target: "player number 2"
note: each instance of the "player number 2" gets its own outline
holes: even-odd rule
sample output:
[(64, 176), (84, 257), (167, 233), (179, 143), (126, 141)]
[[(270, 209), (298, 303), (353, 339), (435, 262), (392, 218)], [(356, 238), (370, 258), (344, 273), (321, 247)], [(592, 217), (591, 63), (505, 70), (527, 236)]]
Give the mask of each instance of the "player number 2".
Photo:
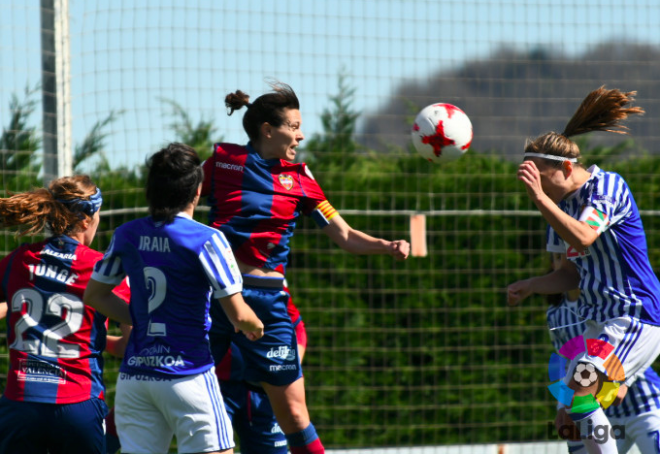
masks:
[[(45, 303), (41, 294), (33, 289), (25, 288), (15, 293), (11, 302), (12, 311), (20, 314), (25, 306), (25, 311), (14, 326), (15, 334), (15, 339), (10, 348), (28, 353), (49, 357), (66, 358), (78, 358), (80, 354), (80, 348), (78, 344), (60, 343), (62, 339), (76, 332), (81, 328), (83, 320), (84, 305), (81, 299), (70, 293), (58, 293), (51, 296)], [(50, 315), (60, 319), (60, 321), (51, 326), (47, 326), (44, 330), (35, 329), (42, 321), (43, 317)]]
[(150, 317), (148, 328), (147, 335), (152, 336), (166, 336), (167, 332), (165, 323), (154, 322), (150, 319), (153, 313), (163, 302), (166, 296), (167, 282), (165, 274), (160, 269), (153, 267), (144, 267), (144, 274), (146, 287), (149, 292), (148, 303), (148, 310)]

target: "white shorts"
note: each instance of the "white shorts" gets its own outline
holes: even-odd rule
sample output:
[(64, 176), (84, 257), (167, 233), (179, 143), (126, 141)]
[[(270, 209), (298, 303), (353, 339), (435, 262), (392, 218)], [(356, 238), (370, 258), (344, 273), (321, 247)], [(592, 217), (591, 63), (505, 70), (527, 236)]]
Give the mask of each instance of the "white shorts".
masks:
[[(655, 411), (644, 413), (640, 415), (621, 418), (609, 418), (612, 428), (608, 434), (602, 435), (616, 438), (618, 454), (627, 454), (635, 444), (639, 452), (644, 453), (656, 453), (660, 448), (660, 442), (659, 438), (660, 430), (660, 409)], [(576, 442), (568, 441), (568, 449), (571, 454), (587, 454), (586, 448), (582, 442)]]
[(177, 440), (178, 452), (188, 453), (195, 452), (221, 451), (234, 447), (232, 426), (226, 412), (214, 368), (204, 373), (175, 379), (156, 379), (152, 377), (120, 373), (117, 383), (115, 402), (115, 420), (121, 445), (122, 452), (137, 453), (168, 453), (173, 434)]
[[(620, 317), (601, 323), (590, 320), (585, 321), (586, 327), (582, 335), (587, 346), (587, 350), (576, 355), (571, 361), (567, 369), (568, 371), (573, 371), (578, 363), (591, 363), (599, 370), (608, 376), (608, 381), (618, 382), (630, 386), (636, 379), (637, 374), (642, 373), (649, 367), (660, 353), (660, 327), (640, 322), (638, 319), (627, 317)], [(573, 377), (572, 372), (564, 376), (564, 382), (567, 386)], [(590, 356), (589, 351), (590, 345), (601, 349)], [(591, 338), (600, 342), (588, 342)], [(622, 367), (617, 369), (619, 362)]]
[(637, 447), (641, 453), (652, 453), (657, 452), (660, 447), (660, 410), (655, 410), (637, 416), (633, 416), (625, 418), (610, 418), (610, 423), (614, 426), (624, 426), (626, 430), (622, 433), (621, 429), (616, 430), (622, 435), (617, 438), (617, 446), (619, 454), (624, 454), (628, 452), (633, 445), (637, 445)]

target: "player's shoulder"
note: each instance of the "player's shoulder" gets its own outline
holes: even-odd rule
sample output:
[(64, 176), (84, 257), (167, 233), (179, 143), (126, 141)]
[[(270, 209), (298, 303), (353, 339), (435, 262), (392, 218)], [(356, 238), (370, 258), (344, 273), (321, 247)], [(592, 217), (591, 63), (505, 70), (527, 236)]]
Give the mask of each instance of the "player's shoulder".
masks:
[(315, 180), (314, 176), (308, 165), (304, 162), (300, 162), (298, 163), (281, 160), (281, 167), (282, 171), (287, 172), (294, 172), (300, 175), (304, 179)]
[(144, 232), (149, 229), (148, 223), (149, 217), (144, 217), (125, 222), (116, 228), (114, 232), (114, 236), (115, 240), (120, 240), (123, 238), (139, 232)]
[(627, 182), (619, 173), (611, 171), (607, 171), (594, 166), (595, 170), (592, 171), (592, 175), (589, 181), (594, 188), (598, 188), (602, 191), (611, 192), (619, 192), (622, 190), (629, 190)]
[(198, 221), (190, 217), (182, 215), (177, 215), (174, 219), (174, 224), (176, 228), (180, 230), (182, 229), (190, 231), (195, 231), (200, 233), (204, 233), (209, 235), (215, 232), (219, 232), (218, 230), (205, 224)]
[(89, 247), (81, 243), (78, 246), (75, 253), (77, 260), (83, 260), (98, 261), (103, 257), (103, 253)]
[(191, 241), (203, 244), (213, 237), (218, 237), (226, 242), (225, 238), (223, 233), (217, 229), (185, 216), (177, 216), (173, 224), (173, 227), (176, 232), (185, 233), (185, 237), (187, 241)]
[(224, 154), (232, 156), (244, 155), (248, 153), (247, 147), (242, 145), (230, 143), (215, 143), (213, 147), (215, 153), (220, 154)]
[(10, 261), (13, 261), (16, 257), (20, 257), (26, 254), (35, 254), (39, 252), (43, 247), (44, 241), (36, 243), (22, 243), (16, 248), (1, 259), (0, 262), (3, 266), (8, 266)]

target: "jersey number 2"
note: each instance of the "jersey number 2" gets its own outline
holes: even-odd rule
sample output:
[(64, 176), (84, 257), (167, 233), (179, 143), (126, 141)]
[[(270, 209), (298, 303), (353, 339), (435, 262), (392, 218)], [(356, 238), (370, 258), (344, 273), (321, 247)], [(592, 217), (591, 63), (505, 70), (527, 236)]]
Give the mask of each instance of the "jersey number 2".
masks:
[(166, 324), (164, 323), (152, 322), (151, 317), (152, 313), (162, 304), (166, 296), (167, 282), (165, 274), (160, 269), (153, 267), (144, 267), (144, 274), (146, 287), (149, 292), (148, 305), (148, 312), (150, 315), (149, 323), (147, 333), (148, 336), (167, 336)]

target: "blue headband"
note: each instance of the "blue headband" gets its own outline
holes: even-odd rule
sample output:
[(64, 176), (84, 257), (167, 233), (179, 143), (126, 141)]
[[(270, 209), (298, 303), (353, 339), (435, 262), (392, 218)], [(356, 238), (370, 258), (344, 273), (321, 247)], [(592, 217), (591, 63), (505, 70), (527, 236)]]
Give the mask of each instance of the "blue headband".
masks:
[(99, 210), (103, 202), (101, 190), (97, 187), (95, 194), (91, 195), (89, 200), (85, 200), (77, 198), (68, 200), (56, 199), (59, 202), (65, 205), (72, 211), (79, 211), (88, 215), (93, 216), (95, 212)]

